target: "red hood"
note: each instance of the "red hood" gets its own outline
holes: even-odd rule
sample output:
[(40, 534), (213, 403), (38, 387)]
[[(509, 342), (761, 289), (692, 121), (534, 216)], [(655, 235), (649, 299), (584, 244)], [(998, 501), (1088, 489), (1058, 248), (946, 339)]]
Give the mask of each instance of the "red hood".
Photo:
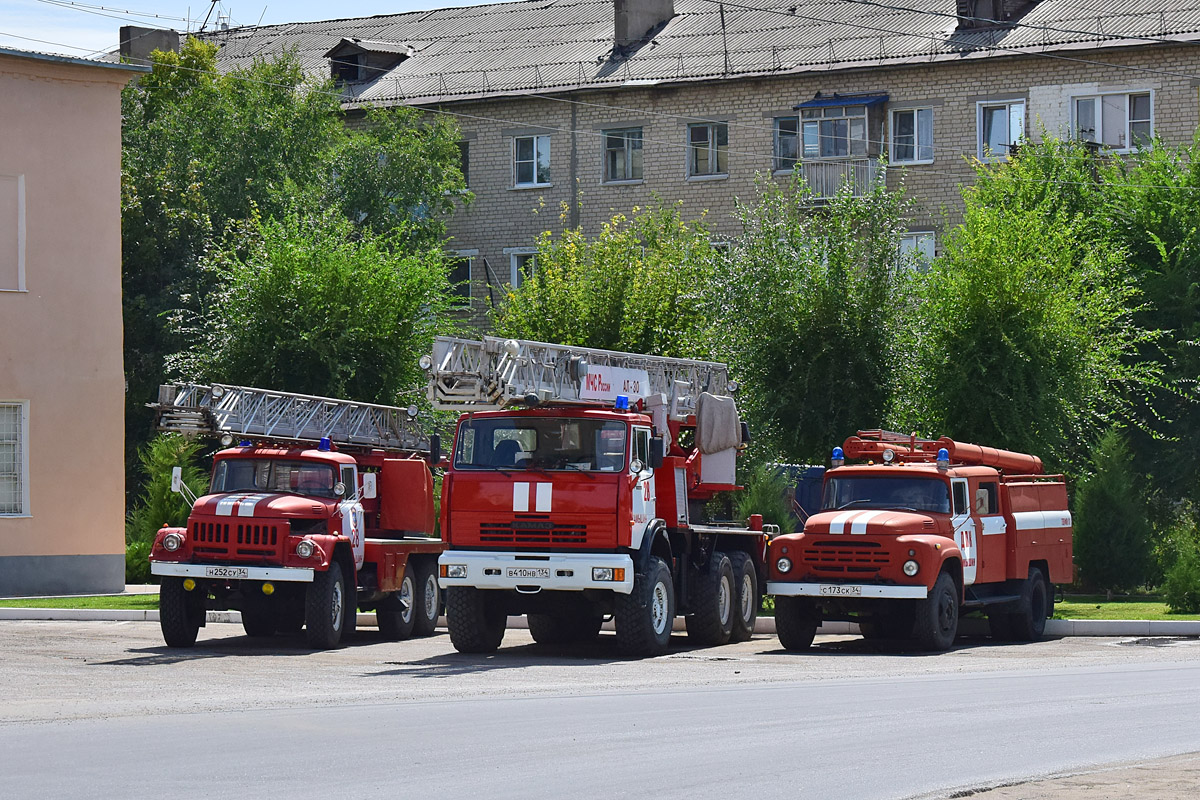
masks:
[(193, 508), (193, 514), (209, 516), (228, 517), (232, 520), (249, 517), (264, 518), (329, 516), (336, 501), (289, 494), (262, 492), (238, 492), (207, 495), (199, 498)]
[(946, 521), (938, 519), (940, 515), (882, 509), (849, 509), (844, 511), (828, 511), (815, 514), (806, 521), (804, 528), (804, 534), (896, 535), (939, 532), (946, 525)]

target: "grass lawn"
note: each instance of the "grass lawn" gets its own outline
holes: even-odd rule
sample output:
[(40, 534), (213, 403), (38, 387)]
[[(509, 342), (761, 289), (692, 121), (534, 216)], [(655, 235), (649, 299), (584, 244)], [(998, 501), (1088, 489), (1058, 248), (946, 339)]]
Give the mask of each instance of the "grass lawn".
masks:
[(1168, 612), (1167, 604), (1153, 597), (1137, 596), (1125, 598), (1114, 598), (1111, 602), (1106, 600), (1105, 595), (1067, 595), (1064, 601), (1056, 604), (1054, 619), (1132, 620), (1160, 620), (1165, 621), (1188, 620), (1200, 620), (1200, 615), (1174, 614)]
[(106, 609), (137, 610), (156, 610), (159, 606), (159, 595), (155, 593), (108, 596), (85, 596), (69, 597), (0, 599), (0, 607), (20, 608)]

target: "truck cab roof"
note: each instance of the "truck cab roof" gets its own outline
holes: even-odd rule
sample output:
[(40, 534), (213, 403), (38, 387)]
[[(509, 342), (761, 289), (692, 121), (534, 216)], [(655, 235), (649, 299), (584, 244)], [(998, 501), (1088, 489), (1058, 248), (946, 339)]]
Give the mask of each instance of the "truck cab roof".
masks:
[(220, 459), (255, 458), (288, 459), (300, 459), (318, 461), (333, 464), (356, 464), (357, 460), (351, 455), (335, 451), (328, 451), (298, 446), (290, 447), (275, 445), (253, 445), (241, 447), (229, 448), (218, 452), (214, 457)]

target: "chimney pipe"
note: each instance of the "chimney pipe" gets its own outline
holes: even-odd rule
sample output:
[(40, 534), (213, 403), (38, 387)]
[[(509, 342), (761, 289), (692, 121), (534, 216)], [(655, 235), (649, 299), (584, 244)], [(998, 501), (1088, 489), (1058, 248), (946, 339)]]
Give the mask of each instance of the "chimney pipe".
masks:
[(627, 47), (644, 39), (652, 30), (668, 21), (675, 16), (674, 0), (614, 0), (614, 42), (617, 47)]

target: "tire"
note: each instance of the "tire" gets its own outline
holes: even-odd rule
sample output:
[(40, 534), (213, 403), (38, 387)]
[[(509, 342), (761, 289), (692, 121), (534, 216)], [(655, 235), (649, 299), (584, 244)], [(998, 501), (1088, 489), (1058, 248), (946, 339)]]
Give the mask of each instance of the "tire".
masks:
[(752, 637), (761, 603), (759, 589), (757, 569), (753, 560), (747, 553), (735, 552), (729, 555), (733, 574), (734, 600), (733, 627), (729, 641), (738, 642), (749, 641)]
[(922, 648), (931, 651), (944, 651), (949, 649), (952, 645), (957, 633), (960, 606), (957, 587), (952, 577), (943, 571), (936, 580), (933, 588), (927, 597), (917, 603), (916, 614), (915, 635)]
[(617, 594), (615, 599), (614, 618), (618, 650), (624, 655), (637, 657), (659, 655), (667, 652), (675, 613), (674, 587), (669, 566), (660, 558), (652, 555), (645, 574), (636, 574), (633, 590), (629, 595)]
[(354, 613), (347, 600), (347, 592), (340, 563), (332, 560), (327, 571), (314, 573), (314, 579), (307, 589), (305, 607), (306, 639), (309, 646), (315, 649), (329, 649), (337, 647), (342, 638), (348, 613)]
[(447, 622), (451, 641), (456, 650), (463, 653), (483, 653), (494, 652), (501, 644), (505, 631), (507, 614), (503, 606), (490, 602), (487, 593), (472, 587), (451, 587), (446, 590)]
[(1042, 571), (1036, 567), (1032, 567), (1022, 587), (1021, 598), (1017, 605), (1017, 610), (1009, 615), (1009, 624), (1011, 628), (1013, 640), (1025, 642), (1037, 641), (1043, 637), (1047, 616), (1049, 588)]
[(270, 598), (263, 595), (258, 587), (253, 587), (243, 599), (241, 613), (243, 628), (247, 636), (258, 638), (271, 637), (275, 635), (278, 624), (278, 613), (275, 602)]
[(429, 559), (422, 559), (417, 563), (415, 572), (416, 578), (416, 611), (413, 635), (419, 637), (426, 637), (432, 635), (436, 629), (442, 605), (442, 597), (438, 582), (436, 563)]
[(186, 648), (194, 646), (200, 625), (200, 615), (204, 613), (204, 606), (194, 596), (197, 591), (204, 592), (199, 588), (188, 593), (183, 587), (183, 577), (169, 576), (162, 579), (159, 598), (160, 610), (160, 625), (165, 643), (171, 648)]
[(407, 639), (412, 635), (417, 617), (416, 580), (412, 563), (406, 565), (399, 590), (388, 595), (376, 608), (377, 622), (381, 636), (387, 641), (398, 641)]
[(812, 603), (804, 597), (775, 596), (775, 618), (778, 637), (783, 648), (790, 651), (806, 651), (812, 644), (816, 631), (820, 624), (820, 617)]
[(706, 570), (693, 573), (696, 578), (693, 596), (693, 613), (684, 618), (689, 639), (702, 646), (716, 646), (728, 643), (732, 634), (735, 612), (734, 600), (735, 596), (734, 575), (730, 560), (723, 552), (713, 552)]

